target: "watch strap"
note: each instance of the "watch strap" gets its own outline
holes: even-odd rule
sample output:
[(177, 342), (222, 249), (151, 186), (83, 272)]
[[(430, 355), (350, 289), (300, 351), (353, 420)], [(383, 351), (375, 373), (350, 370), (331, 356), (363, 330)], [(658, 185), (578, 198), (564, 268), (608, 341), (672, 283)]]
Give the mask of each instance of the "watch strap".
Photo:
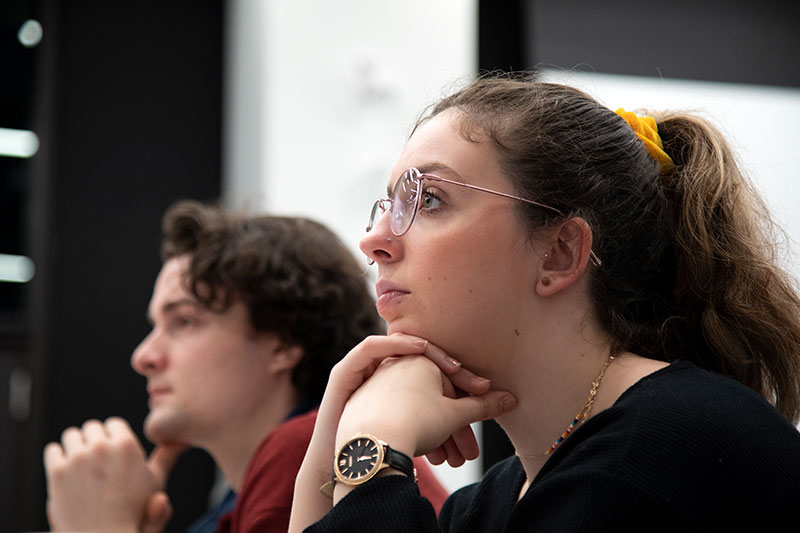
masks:
[(416, 481), (416, 473), (414, 468), (412, 459), (407, 455), (390, 447), (388, 444), (379, 441), (384, 447), (384, 463), (390, 467), (397, 469), (403, 473), (412, 480)]

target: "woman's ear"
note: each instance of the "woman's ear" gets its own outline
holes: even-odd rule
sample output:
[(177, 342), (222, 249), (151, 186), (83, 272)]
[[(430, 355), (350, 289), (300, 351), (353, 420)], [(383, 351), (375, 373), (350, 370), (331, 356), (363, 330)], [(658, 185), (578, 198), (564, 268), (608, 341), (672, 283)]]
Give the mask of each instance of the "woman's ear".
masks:
[(541, 296), (549, 296), (569, 287), (576, 283), (580, 278), (585, 270), (590, 257), (592, 242), (592, 231), (585, 219), (574, 217), (562, 223), (554, 232), (542, 257), (543, 261), (540, 276), (536, 285), (536, 291)]

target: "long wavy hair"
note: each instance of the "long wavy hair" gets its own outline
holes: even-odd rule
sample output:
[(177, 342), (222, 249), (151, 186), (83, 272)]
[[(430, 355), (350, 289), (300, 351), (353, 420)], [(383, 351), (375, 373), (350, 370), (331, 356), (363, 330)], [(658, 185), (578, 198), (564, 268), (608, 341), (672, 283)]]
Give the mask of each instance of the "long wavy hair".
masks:
[[(494, 76), (482, 78), (434, 105), (416, 125), (450, 108), (458, 111), (462, 135), (467, 139), (487, 138), (498, 154), (503, 169), (520, 195), (559, 208), (567, 217), (582, 216), (593, 229), (593, 249), (603, 261), (602, 267), (590, 269), (590, 288), (597, 318), (612, 340), (613, 351), (627, 350), (665, 361), (685, 358), (742, 382), (768, 399), (795, 424), (800, 416), (800, 301), (792, 280), (777, 263), (776, 228), (765, 205), (740, 170), (722, 134), (708, 122), (696, 116), (678, 113), (653, 113), (665, 148), (677, 166), (664, 174), (624, 119), (586, 94), (569, 86), (536, 82), (531, 76)], [(558, 215), (519, 203), (520, 215), (533, 234), (544, 225), (557, 222)]]

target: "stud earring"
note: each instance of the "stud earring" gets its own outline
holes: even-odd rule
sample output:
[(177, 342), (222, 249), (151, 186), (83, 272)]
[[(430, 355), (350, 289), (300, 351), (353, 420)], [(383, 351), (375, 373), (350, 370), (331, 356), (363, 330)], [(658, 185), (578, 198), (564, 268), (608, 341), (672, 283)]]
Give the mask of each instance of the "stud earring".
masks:
[(391, 237), (387, 237), (387, 243), (388, 243), (392, 242), (392, 238)]
[(551, 282), (550, 278), (548, 276), (544, 276), (541, 280), (542, 285), (547, 286), (549, 286)]

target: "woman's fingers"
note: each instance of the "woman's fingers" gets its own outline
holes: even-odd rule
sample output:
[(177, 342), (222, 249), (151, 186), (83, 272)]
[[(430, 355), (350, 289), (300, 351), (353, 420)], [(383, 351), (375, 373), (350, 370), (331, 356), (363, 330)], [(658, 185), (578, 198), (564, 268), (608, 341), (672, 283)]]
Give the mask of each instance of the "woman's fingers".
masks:
[(498, 417), (510, 411), (516, 407), (517, 400), (511, 393), (503, 391), (490, 391), (485, 394), (473, 396), (465, 396), (452, 401), (455, 405), (454, 410), (459, 418), (467, 424)]
[(461, 363), (450, 356), (440, 348), (428, 342), (424, 351), (420, 352), (437, 365), (443, 372), (449, 376), (457, 374), (461, 369)]
[(452, 434), (451, 438), (460, 455), (467, 460), (471, 460), (476, 459), (479, 455), (479, 448), (478, 443), (471, 426), (466, 426), (457, 430)]
[(355, 347), (336, 366), (352, 372), (359, 372), (368, 368), (374, 369), (384, 358), (400, 355), (420, 354), (424, 353), (429, 345), (427, 340), (413, 336), (399, 333), (388, 336), (375, 335), (367, 337)]
[(332, 369), (327, 387), (321, 403), (315, 431), (317, 435), (327, 434), (331, 447), (344, 405), (350, 397), (375, 371), (384, 360), (401, 355), (423, 354), (428, 346), (428, 342), (418, 337), (402, 334), (395, 334), (388, 336), (369, 336), (355, 347)]
[(462, 367), (460, 363), (440, 348), (419, 337), (398, 333), (387, 336), (369, 336), (358, 345), (334, 368), (331, 377), (335, 376), (352, 391), (372, 375), (379, 364), (387, 357), (422, 354), (436, 364), (442, 372), (448, 376), (456, 388), (469, 394), (478, 395), (488, 392), (491, 386), (490, 380), (479, 376)]
[[(471, 460), (477, 458), (479, 454), (479, 449), (477, 441), (471, 426), (467, 425), (459, 429), (455, 430), (448, 440), (452, 442), (451, 446), (443, 448), (443, 453), (451, 466), (457, 466), (452, 463), (460, 461), (459, 467), (465, 460)], [(442, 375), (442, 385), (443, 393), (446, 397), (454, 399), (465, 395), (462, 391), (461, 395), (455, 388), (449, 376)], [(453, 449), (457, 450), (457, 454), (453, 453)]]
[(431, 464), (435, 465), (439, 465), (445, 462), (446, 458), (446, 453), (441, 446), (425, 454), (425, 456)]
[(466, 460), (459, 450), (452, 436), (447, 438), (441, 446), (445, 453), (448, 464), (454, 468), (462, 466)]
[(478, 376), (472, 372), (462, 367), (460, 362), (450, 356), (440, 348), (430, 343), (429, 342), (423, 354), (436, 364), (444, 374), (446, 374), (456, 388), (469, 394), (482, 394), (489, 391), (491, 385), (491, 381), (485, 378)]

